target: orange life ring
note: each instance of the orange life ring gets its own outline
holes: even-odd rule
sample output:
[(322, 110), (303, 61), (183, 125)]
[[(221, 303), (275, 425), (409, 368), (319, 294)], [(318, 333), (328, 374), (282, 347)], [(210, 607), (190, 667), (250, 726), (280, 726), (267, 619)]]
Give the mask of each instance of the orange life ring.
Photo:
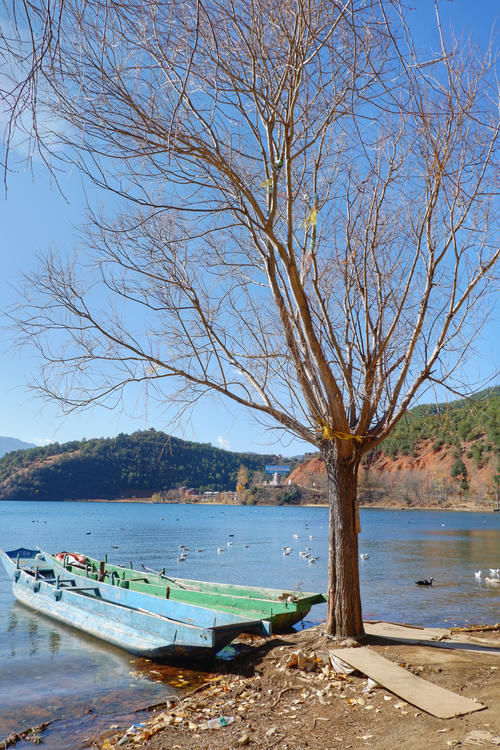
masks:
[(84, 555), (76, 553), (60, 552), (55, 555), (55, 558), (63, 562), (67, 558), (70, 563), (75, 562), (82, 564), (86, 564), (86, 558)]

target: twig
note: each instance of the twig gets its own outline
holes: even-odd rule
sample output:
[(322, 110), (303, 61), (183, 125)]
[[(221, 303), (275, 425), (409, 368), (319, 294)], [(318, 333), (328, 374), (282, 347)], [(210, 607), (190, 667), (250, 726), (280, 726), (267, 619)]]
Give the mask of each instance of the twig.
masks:
[(316, 726), (316, 722), (319, 720), (320, 721), (328, 721), (330, 720), (326, 717), (314, 717), (311, 729), (312, 732), (314, 730)]
[(280, 691), (278, 696), (276, 700), (271, 704), (271, 709), (275, 707), (279, 702), (284, 693), (291, 690), (300, 690), (303, 688), (301, 687), (289, 686), (284, 688)]

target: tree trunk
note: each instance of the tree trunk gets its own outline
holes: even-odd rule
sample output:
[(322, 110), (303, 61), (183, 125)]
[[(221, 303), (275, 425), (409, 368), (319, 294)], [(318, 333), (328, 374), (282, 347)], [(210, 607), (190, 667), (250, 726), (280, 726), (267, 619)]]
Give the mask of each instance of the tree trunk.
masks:
[(335, 444), (332, 440), (322, 451), (326, 465), (328, 480), (329, 514), (329, 533), (328, 598), (326, 632), (332, 635), (357, 638), (364, 635), (359, 580), (357, 507), (356, 509), (358, 475), (360, 458), (354, 450), (350, 458), (339, 457)]

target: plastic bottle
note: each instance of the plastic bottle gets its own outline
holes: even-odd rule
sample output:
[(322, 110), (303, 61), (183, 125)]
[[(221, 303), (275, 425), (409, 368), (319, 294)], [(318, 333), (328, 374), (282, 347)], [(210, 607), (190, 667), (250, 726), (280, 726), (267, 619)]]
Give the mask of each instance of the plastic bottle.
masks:
[(207, 723), (209, 728), (213, 729), (227, 726), (234, 721), (234, 717), (230, 716), (219, 716), (221, 717), (209, 719)]

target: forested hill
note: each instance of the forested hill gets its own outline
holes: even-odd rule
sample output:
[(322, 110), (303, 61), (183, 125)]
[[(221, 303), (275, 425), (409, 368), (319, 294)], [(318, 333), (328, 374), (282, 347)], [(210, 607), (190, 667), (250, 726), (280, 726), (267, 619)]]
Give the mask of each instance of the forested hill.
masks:
[[(147, 497), (183, 486), (201, 490), (235, 490), (238, 468), (242, 465), (247, 469), (250, 486), (256, 472), (263, 472), (265, 465), (284, 462), (279, 456), (227, 452), (209, 445), (183, 441), (153, 429), (110, 439), (93, 439), (11, 452), (0, 458), (0, 499), (113, 499), (123, 497)], [(379, 473), (382, 493), (388, 491), (389, 478), (399, 471), (401, 482), (418, 481), (419, 493), (423, 494), (422, 484), (427, 482), (430, 493), (436, 482), (448, 492), (497, 493), (500, 486), (500, 386), (481, 392), (472, 400), (418, 406), (406, 415), (394, 431), (364, 462), (363, 483), (373, 488)], [(322, 485), (321, 476), (312, 473), (310, 478), (316, 488)], [(285, 460), (293, 469), (296, 462)], [(304, 487), (307, 482), (297, 480)], [(403, 492), (398, 484), (397, 493)]]
[(184, 441), (152, 429), (136, 432), (131, 435), (120, 434), (116, 438), (75, 441), (8, 453), (0, 459), (0, 499), (31, 499), (52, 500), (109, 498), (150, 496), (155, 492), (164, 492), (182, 485), (200, 490), (235, 490), (238, 468), (244, 464), (250, 477), (257, 471), (263, 471), (266, 464), (274, 464), (280, 459), (275, 455), (264, 455), (228, 452), (210, 445)]
[(472, 452), (471, 456), (477, 463), (486, 462), (490, 456), (498, 457), (500, 453), (500, 385), (480, 392), (468, 399), (461, 399), (448, 403), (421, 404), (409, 411), (379, 448), (382, 453), (393, 458), (403, 455), (417, 455), (422, 441), (431, 442), (434, 450), (446, 449), (456, 457), (463, 452)]
[[(481, 392), (471, 399), (459, 400), (445, 404), (425, 404), (417, 406), (406, 414), (388, 438), (373, 451), (364, 457), (360, 474), (359, 493), (360, 502), (367, 504), (382, 504), (393, 501), (399, 507), (455, 507), (457, 503), (470, 502), (478, 508), (495, 506), (500, 508), (500, 388), (496, 387)], [(317, 454), (306, 463), (296, 468), (290, 476), (291, 482), (302, 488), (321, 490), (326, 497), (326, 470), (323, 462)]]

